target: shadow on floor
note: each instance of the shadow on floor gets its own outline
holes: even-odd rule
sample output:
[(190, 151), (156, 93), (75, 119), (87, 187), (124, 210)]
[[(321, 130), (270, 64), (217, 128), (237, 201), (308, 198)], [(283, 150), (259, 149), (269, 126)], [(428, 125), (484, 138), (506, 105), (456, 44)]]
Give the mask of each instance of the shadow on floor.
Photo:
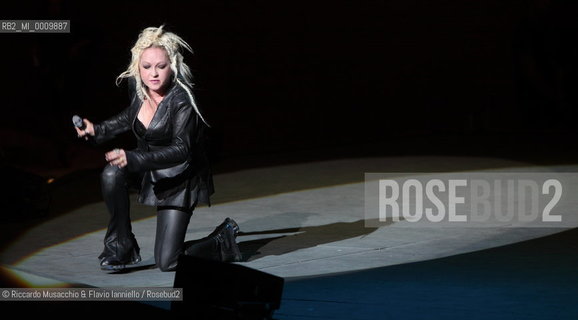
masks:
[(244, 262), (256, 260), (271, 255), (281, 255), (301, 249), (309, 248), (324, 244), (348, 239), (361, 236), (366, 236), (379, 229), (375, 227), (366, 227), (366, 220), (359, 220), (354, 222), (340, 222), (319, 226), (302, 227), (250, 232), (240, 232), (238, 236), (260, 235), (290, 233), (295, 233), (297, 234), (277, 236), (269, 238), (240, 242), (239, 246), (242, 253)]

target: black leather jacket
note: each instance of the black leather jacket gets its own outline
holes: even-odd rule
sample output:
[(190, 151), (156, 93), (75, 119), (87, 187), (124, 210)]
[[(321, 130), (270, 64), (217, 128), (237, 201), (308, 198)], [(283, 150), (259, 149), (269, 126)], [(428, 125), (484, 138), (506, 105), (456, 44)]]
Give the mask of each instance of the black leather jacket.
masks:
[(142, 176), (141, 189), (139, 193), (138, 201), (143, 204), (155, 206), (172, 206), (190, 209), (196, 202), (210, 204), (210, 196), (214, 191), (212, 176), (204, 147), (204, 134), (206, 126), (194, 109), (190, 101), (187, 93), (179, 83), (174, 83), (161, 102), (144, 135), (140, 137), (135, 131), (135, 124), (142, 102), (131, 88), (132, 101), (130, 106), (117, 115), (94, 126), (95, 134), (94, 138), (96, 143), (101, 143), (129, 130), (133, 131), (137, 139), (137, 149), (126, 151), (127, 159), (127, 168), (129, 172), (139, 172)]

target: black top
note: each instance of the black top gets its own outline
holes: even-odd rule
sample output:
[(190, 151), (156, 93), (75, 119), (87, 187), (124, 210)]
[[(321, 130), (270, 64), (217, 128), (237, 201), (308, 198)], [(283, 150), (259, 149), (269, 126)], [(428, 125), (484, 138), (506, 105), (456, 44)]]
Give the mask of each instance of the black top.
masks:
[(137, 118), (135, 121), (134, 132), (135, 130), (136, 135), (137, 135), (142, 138), (143, 138), (146, 133), (147, 130), (143, 123)]
[(210, 204), (210, 196), (214, 191), (212, 176), (204, 146), (204, 133), (207, 127), (195, 111), (188, 96), (187, 89), (179, 83), (174, 83), (160, 104), (147, 129), (137, 118), (142, 102), (133, 92), (131, 105), (119, 114), (94, 126), (95, 130), (95, 141), (99, 143), (113, 138), (119, 134), (132, 129), (137, 139), (137, 148), (132, 150), (125, 150), (127, 158), (127, 171), (143, 173), (143, 178), (138, 199), (140, 203), (155, 206), (174, 206), (186, 208), (191, 208), (196, 202)]

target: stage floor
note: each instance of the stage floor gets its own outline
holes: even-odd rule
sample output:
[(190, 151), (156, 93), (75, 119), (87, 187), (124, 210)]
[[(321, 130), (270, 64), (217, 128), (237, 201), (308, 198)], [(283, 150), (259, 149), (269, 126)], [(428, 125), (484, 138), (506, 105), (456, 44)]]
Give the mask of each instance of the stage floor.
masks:
[[(462, 171), (483, 172), (487, 170), (515, 171), (573, 171), (573, 167), (542, 167), (503, 159), (452, 157), (392, 157), (376, 158), (343, 159), (242, 170), (215, 175), (216, 192), (212, 207), (200, 207), (195, 212), (188, 229), (186, 241), (204, 237), (227, 216), (237, 221), (242, 232), (237, 239), (244, 257), (240, 264), (291, 280), (306, 277), (316, 277), (435, 259), (507, 245), (556, 233), (564, 230), (555, 228), (515, 228), (502, 225), (494, 228), (450, 228), (440, 227), (406, 228), (391, 224), (375, 227), (366, 225), (364, 206), (364, 172), (455, 172)], [(142, 266), (120, 273), (99, 270), (97, 257), (101, 251), (108, 216), (104, 203), (93, 196), (92, 202), (82, 203), (66, 212), (60, 212), (27, 230), (5, 247), (0, 256), (5, 272), (29, 286), (173, 287), (174, 272), (162, 272), (156, 267), (152, 256), (156, 221), (154, 208), (133, 204), (133, 231), (141, 248)], [(54, 190), (56, 197), (75, 197), (74, 188), (81, 186), (84, 178), (96, 184), (99, 175), (92, 173)]]

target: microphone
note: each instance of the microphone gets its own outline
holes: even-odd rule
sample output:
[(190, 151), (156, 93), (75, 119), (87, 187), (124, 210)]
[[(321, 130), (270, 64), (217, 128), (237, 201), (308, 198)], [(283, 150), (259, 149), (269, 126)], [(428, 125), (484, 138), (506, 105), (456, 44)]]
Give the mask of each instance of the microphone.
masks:
[(75, 127), (80, 128), (78, 129), (82, 130), (86, 129), (86, 125), (80, 116), (76, 115), (75, 114), (72, 118), (72, 121)]

